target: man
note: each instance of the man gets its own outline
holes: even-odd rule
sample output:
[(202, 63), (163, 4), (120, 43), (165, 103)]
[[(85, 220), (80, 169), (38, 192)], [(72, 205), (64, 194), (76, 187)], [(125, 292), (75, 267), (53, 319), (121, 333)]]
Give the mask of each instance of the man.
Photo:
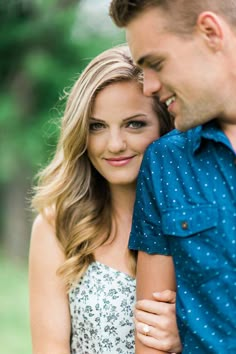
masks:
[[(126, 28), (127, 39), (134, 59), (144, 70), (144, 91), (146, 95), (158, 95), (161, 102), (165, 103), (169, 112), (174, 116), (176, 130), (151, 145), (148, 149), (141, 168), (137, 188), (137, 196), (129, 247), (138, 251), (137, 286), (137, 299), (150, 297), (154, 290), (175, 289), (175, 278), (177, 285), (177, 318), (184, 354), (207, 353), (227, 354), (236, 353), (236, 141), (236, 0), (141, 0), (137, 1), (113, 0), (110, 6), (110, 13), (117, 26)], [(149, 346), (154, 328), (151, 322), (149, 328), (143, 328), (147, 335), (145, 344)], [(158, 353), (152, 349), (144, 348), (138, 339), (136, 353)]]

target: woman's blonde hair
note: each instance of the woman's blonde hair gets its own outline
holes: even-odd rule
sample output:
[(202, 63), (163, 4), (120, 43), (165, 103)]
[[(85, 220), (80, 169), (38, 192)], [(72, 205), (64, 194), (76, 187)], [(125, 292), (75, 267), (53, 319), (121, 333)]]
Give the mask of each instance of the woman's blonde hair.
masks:
[[(141, 87), (143, 79), (141, 70), (134, 65), (129, 50), (127, 46), (120, 46), (105, 51), (90, 62), (73, 86), (69, 95), (61, 125), (61, 130), (56, 152), (52, 161), (39, 175), (39, 179), (31, 205), (39, 212), (46, 216), (53, 215), (53, 221), (57, 238), (64, 251), (66, 260), (59, 270), (59, 274), (63, 276), (68, 288), (83, 275), (88, 266), (94, 259), (94, 251), (108, 239), (111, 231), (111, 199), (107, 182), (92, 166), (87, 155), (87, 145), (89, 130), (89, 120), (97, 93), (110, 84), (117, 82), (135, 80)], [(160, 121), (161, 135), (171, 129), (172, 123), (168, 115), (154, 97), (153, 105)]]

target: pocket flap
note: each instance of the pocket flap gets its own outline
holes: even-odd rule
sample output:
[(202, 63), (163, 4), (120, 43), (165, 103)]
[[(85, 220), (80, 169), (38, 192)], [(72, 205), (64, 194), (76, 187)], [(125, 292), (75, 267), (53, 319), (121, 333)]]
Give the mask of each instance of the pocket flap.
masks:
[(205, 205), (192, 206), (184, 208), (168, 209), (162, 212), (162, 230), (164, 234), (168, 235), (184, 237), (192, 235), (214, 227), (217, 225), (218, 217), (218, 212), (216, 207), (209, 205), (203, 204)]

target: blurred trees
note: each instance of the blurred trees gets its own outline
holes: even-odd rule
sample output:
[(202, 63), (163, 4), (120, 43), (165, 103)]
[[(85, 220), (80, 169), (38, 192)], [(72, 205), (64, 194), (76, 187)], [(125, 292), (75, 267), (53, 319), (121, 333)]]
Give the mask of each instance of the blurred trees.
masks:
[[(0, 7), (0, 147), (0, 241), (8, 256), (15, 257), (25, 257), (28, 253), (28, 248), (32, 218), (27, 200), (34, 175), (41, 165), (48, 161), (55, 145), (57, 134), (56, 118), (60, 117), (62, 113), (64, 102), (59, 99), (65, 87), (70, 87), (89, 59), (101, 51), (122, 41), (123, 34), (118, 34), (115, 38), (107, 37), (96, 28), (90, 35), (86, 33), (85, 19), (79, 16), (81, 1), (75, 0), (1, 0)], [(87, 21), (92, 20), (88, 17)]]

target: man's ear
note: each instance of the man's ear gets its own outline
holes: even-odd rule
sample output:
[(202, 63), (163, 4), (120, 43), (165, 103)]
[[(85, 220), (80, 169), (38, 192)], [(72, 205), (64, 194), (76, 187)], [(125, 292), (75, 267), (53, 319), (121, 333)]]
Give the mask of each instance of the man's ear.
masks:
[(223, 45), (223, 24), (219, 16), (212, 12), (203, 12), (198, 16), (197, 23), (197, 27), (198, 31), (205, 37), (203, 37), (206, 42), (206, 43), (212, 50), (217, 51), (221, 50)]

